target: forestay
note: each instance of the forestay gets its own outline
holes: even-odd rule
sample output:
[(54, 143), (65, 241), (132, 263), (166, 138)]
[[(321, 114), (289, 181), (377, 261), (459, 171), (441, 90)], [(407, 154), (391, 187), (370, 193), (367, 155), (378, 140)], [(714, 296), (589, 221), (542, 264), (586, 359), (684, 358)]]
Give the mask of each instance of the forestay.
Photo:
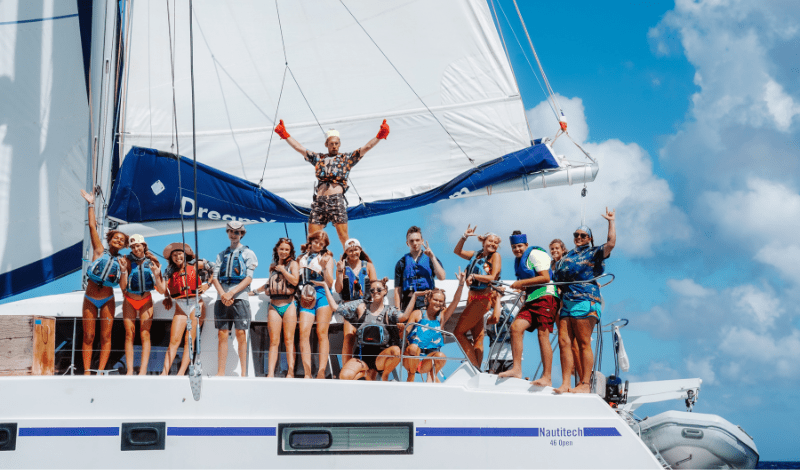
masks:
[[(271, 132), (276, 118), (284, 120), (291, 135), (310, 150), (324, 151), (324, 131), (332, 127), (340, 131), (343, 151), (352, 151), (374, 137), (383, 118), (387, 119), (393, 132), (352, 169), (349, 196), (351, 216), (360, 217), (414, 207), (537, 170), (559, 166), (546, 146), (526, 154), (542, 156), (537, 162), (516, 157), (501, 162), (500, 175), (477, 168), (481, 165), (530, 146), (522, 101), (485, 0), (454, 0), (394, 2), (356, 1), (194, 1), (194, 68), (197, 158), (209, 180), (198, 186), (201, 202), (191, 202), (192, 179), (184, 171), (182, 204), (177, 192), (177, 161), (157, 157), (157, 150), (192, 157), (192, 120), (187, 2), (179, 2), (168, 14), (167, 1), (133, 2), (130, 12), (132, 20), (124, 38), (130, 42), (124, 77), (120, 155), (124, 155), (109, 215), (127, 223), (162, 221), (161, 227), (168, 232), (166, 221), (193, 214), (193, 205), (210, 209), (199, 215), (205, 221), (225, 214), (255, 220), (302, 221), (310, 204), (315, 179), (313, 167)], [(173, 92), (171, 72), (170, 32), (174, 41), (175, 99), (178, 145), (173, 128)], [(451, 183), (459, 178), (474, 184), (455, 187)], [(215, 208), (213, 200), (237, 207)]]
[(78, 269), (80, 264), (86, 205), (79, 192), (87, 180), (87, 136), (89, 113), (78, 14), (76, 2), (52, 1), (0, 1), (0, 299), (43, 284)]

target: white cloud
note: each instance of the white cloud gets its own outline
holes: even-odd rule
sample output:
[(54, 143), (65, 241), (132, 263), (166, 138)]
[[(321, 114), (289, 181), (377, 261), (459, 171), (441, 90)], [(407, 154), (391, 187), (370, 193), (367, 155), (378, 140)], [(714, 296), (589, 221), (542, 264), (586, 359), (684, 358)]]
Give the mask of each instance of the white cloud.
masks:
[(708, 357), (702, 358), (695, 358), (691, 357), (686, 359), (686, 368), (689, 373), (695, 377), (698, 377), (702, 379), (704, 384), (709, 385), (713, 385), (716, 381), (716, 374), (712, 365), (712, 358)]
[[(669, 241), (688, 239), (691, 232), (684, 213), (673, 204), (673, 194), (666, 181), (654, 175), (650, 157), (639, 145), (612, 139), (597, 143), (588, 141), (589, 127), (585, 119), (583, 103), (579, 97), (569, 99), (559, 96), (559, 101), (568, 118), (570, 135), (600, 162), (600, 171), (595, 182), (588, 184), (589, 195), (583, 201), (580, 195), (580, 186), (551, 188), (463, 200), (448, 206), (441, 216), (444, 223), (452, 227), (456, 237), (469, 223), (479, 224), (479, 231), (490, 230), (503, 235), (517, 229), (525, 230), (536, 244), (546, 245), (552, 238), (562, 238), (571, 246), (570, 234), (581, 222), (582, 205), (585, 201), (586, 222), (593, 230), (596, 243), (603, 243), (606, 238), (606, 221), (599, 216), (607, 208), (617, 210), (617, 250), (632, 257), (651, 256), (654, 246)], [(543, 102), (527, 112), (531, 128), (540, 131), (544, 129), (557, 129), (557, 124), (547, 102)], [(569, 160), (586, 161), (581, 151), (564, 136), (554, 144), (554, 152), (565, 155)]]

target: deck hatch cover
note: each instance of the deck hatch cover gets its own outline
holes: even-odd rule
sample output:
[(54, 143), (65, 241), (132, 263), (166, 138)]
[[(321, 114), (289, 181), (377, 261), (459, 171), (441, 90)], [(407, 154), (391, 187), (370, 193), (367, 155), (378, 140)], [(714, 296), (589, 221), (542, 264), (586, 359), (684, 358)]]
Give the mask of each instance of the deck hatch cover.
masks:
[(166, 427), (165, 422), (148, 422), (146, 423), (122, 423), (121, 434), (121, 451), (158, 450), (165, 450), (165, 445)]
[(17, 430), (17, 423), (0, 423), (0, 451), (14, 451), (16, 446)]
[(413, 454), (413, 439), (414, 427), (412, 422), (376, 422), (371, 423), (284, 423), (278, 425), (278, 455), (335, 454)]

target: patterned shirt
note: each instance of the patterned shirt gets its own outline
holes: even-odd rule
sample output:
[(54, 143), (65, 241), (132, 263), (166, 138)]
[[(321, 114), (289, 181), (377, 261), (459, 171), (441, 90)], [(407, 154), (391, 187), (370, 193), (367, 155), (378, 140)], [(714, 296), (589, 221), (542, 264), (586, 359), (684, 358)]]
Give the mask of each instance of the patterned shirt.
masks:
[(329, 154), (321, 154), (307, 150), (305, 160), (315, 166), (315, 173), (317, 178), (321, 183), (340, 184), (346, 192), (348, 186), (347, 181), (349, 173), (354, 165), (363, 157), (359, 149), (349, 153), (342, 153), (332, 156)]
[[(586, 280), (594, 278), (604, 273), (604, 245), (593, 247), (587, 244), (581, 247), (577, 247), (569, 252), (557, 263), (555, 271), (555, 282), (564, 282)], [(574, 284), (560, 286), (562, 293), (562, 299), (572, 301), (581, 301), (588, 300), (597, 302), (601, 301), (599, 286), (595, 280), (590, 283)]]

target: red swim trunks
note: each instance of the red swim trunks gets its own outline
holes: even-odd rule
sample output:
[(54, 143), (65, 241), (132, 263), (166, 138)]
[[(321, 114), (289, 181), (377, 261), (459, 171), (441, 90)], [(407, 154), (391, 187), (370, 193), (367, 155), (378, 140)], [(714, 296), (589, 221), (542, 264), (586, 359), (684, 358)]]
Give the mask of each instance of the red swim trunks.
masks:
[(557, 297), (550, 295), (545, 295), (531, 302), (525, 304), (517, 315), (515, 319), (522, 319), (527, 321), (531, 324), (527, 331), (532, 332), (543, 326), (552, 334), (554, 325), (558, 315), (559, 306)]

